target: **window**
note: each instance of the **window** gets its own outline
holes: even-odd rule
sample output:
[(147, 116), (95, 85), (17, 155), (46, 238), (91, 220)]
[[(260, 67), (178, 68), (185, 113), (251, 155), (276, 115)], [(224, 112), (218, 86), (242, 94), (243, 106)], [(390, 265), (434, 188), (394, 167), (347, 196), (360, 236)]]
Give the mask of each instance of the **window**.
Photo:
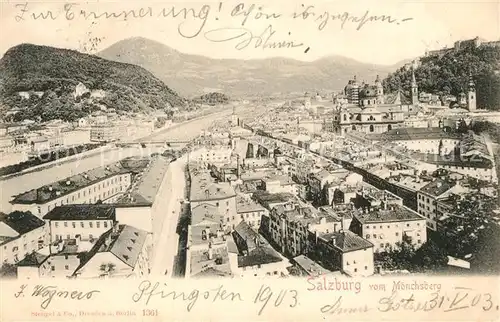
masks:
[(80, 222), (81, 229), (82, 228), (84, 228), (84, 222)]
[(96, 228), (100, 228), (100, 222), (96, 222)]
[(377, 238), (377, 235), (375, 234), (373, 234), (373, 238)]
[(104, 228), (107, 228), (108, 227), (108, 223), (105, 221), (103, 224)]
[(55, 266), (51, 266), (51, 270), (54, 271), (55, 271)]
[(64, 227), (68, 227), (68, 222), (64, 222)]
[(370, 234), (367, 234), (366, 237), (366, 239), (369, 239), (370, 238)]
[(89, 234), (89, 239), (92, 240), (93, 239), (93, 235), (91, 234)]
[(216, 202), (216, 206), (219, 206), (219, 202)]
[(76, 228), (76, 222), (72, 222), (72, 228)]
[(354, 272), (357, 272), (357, 268), (356, 269), (355, 267)]
[(368, 268), (368, 266), (365, 266), (365, 270), (369, 269)]
[(60, 223), (56, 222), (54, 224), (55, 228), (58, 228), (59, 224)]
[(69, 265), (65, 265), (65, 270), (69, 270)]
[(397, 232), (396, 231), (395, 236), (399, 236), (399, 232)]
[(89, 222), (89, 227), (92, 228), (93, 228), (93, 222)]

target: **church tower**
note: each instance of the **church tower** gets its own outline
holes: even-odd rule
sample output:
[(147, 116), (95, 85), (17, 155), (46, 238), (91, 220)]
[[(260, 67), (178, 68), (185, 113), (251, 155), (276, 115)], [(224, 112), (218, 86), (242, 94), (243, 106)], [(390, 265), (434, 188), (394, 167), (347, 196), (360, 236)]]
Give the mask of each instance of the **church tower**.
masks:
[(359, 94), (360, 88), (358, 83), (357, 82), (356, 75), (354, 75), (354, 77), (351, 90), (351, 103), (357, 105), (359, 104)]
[(411, 101), (412, 105), (416, 105), (418, 102), (418, 88), (417, 83), (415, 78), (414, 67), (412, 67), (412, 72), (411, 91)]
[(468, 100), (468, 107), (469, 111), (473, 111), (476, 110), (476, 93), (475, 84), (473, 80), (472, 75), (470, 75), (469, 77), (469, 81)]
[(231, 125), (234, 126), (238, 126), (239, 124), (239, 119), (237, 115), (235, 110), (235, 106), (233, 106), (233, 112), (231, 116)]
[(377, 77), (375, 81), (376, 90), (377, 96), (377, 100), (378, 104), (383, 104), (383, 94), (384, 96), (382, 83), (378, 74)]

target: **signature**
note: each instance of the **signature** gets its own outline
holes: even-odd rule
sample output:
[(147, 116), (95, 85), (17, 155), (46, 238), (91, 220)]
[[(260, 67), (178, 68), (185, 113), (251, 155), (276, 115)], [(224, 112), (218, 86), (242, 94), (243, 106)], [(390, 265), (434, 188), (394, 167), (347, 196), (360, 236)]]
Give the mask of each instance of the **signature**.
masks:
[[(85, 292), (78, 290), (60, 290), (57, 286), (53, 286), (35, 285), (31, 294), (32, 297), (41, 297), (42, 299), (41, 307), (46, 310), (54, 298), (59, 298), (75, 300), (91, 300), (96, 293), (100, 293), (100, 290), (93, 290)], [(20, 286), (20, 290), (13, 295), (17, 298), (24, 297), (24, 290), (28, 287), (27, 283)]]
[(290, 48), (294, 48), (304, 46), (304, 43), (297, 43), (291, 40), (276, 40), (273, 38), (277, 32), (272, 27), (270, 24), (260, 35), (256, 35), (250, 30), (246, 28), (220, 28), (211, 30), (204, 33), (206, 39), (212, 42), (227, 42), (232, 41), (236, 42), (235, 49), (242, 50), (252, 45), (255, 48), (269, 49)]

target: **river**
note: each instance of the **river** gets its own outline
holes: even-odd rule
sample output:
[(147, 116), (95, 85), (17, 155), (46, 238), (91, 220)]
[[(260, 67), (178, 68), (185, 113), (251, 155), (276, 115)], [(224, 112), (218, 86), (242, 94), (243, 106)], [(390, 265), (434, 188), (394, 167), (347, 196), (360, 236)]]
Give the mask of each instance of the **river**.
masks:
[[(60, 164), (50, 168), (10, 178), (0, 182), (0, 192), (1, 196), (0, 211), (7, 213), (11, 211), (11, 205), (9, 202), (13, 196), (21, 193), (82, 172), (104, 165), (109, 164), (130, 156), (145, 155), (156, 152), (163, 152), (162, 148), (149, 148), (143, 149), (139, 147), (131, 147), (112, 150), (88, 157)], [(222, 112), (209, 115), (168, 128), (148, 137), (149, 140), (153, 139), (158, 140), (166, 139), (181, 140), (188, 140), (192, 139), (198, 135), (202, 129), (206, 129), (216, 120), (229, 116), (232, 111), (227, 110)]]

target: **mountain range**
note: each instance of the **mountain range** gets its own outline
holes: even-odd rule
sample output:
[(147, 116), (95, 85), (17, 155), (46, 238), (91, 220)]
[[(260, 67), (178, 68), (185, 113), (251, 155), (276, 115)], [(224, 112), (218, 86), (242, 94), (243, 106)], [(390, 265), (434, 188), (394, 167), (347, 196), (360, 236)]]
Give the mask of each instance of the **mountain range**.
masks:
[(203, 56), (182, 53), (159, 42), (140, 37), (122, 40), (99, 52), (97, 56), (110, 60), (137, 65), (146, 69), (184, 96), (198, 96), (207, 92), (222, 92), (230, 96), (242, 96), (311, 91), (325, 91), (329, 92), (343, 88), (349, 79), (356, 75), (359, 80), (373, 81), (377, 75), (384, 77), (405, 63), (403, 62), (390, 66), (375, 65), (363, 63), (341, 56), (330, 56), (310, 62), (300, 61), (281, 57), (275, 58), (243, 60), (233, 59), (216, 59)]

